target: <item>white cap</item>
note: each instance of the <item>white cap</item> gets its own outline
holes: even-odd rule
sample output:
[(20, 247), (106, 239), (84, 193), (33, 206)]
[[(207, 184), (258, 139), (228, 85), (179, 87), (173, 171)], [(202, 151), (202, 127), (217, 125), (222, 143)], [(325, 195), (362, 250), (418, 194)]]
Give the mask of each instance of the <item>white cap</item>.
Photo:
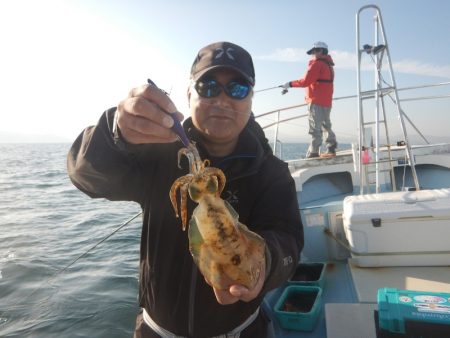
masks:
[(328, 47), (326, 43), (319, 41), (318, 41), (314, 43), (312, 48), (309, 50), (307, 52), (308, 55), (312, 54), (313, 50), (319, 48), (328, 49)]

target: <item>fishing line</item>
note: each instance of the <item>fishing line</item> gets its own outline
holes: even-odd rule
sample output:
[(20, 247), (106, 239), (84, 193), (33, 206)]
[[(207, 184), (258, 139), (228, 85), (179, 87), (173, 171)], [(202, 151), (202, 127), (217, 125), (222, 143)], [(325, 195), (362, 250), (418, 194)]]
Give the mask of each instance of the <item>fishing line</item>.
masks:
[(94, 245), (79, 256), (65, 267), (62, 269), (58, 271), (51, 277), (46, 281), (47, 283), (68, 269), (73, 265), (79, 260), (99, 245), (108, 239), (120, 230), (127, 225), (136, 218), (142, 214), (142, 211), (137, 214), (133, 216), (124, 223), (117, 228)]
[[(34, 290), (27, 296), (24, 298), (26, 299), (30, 297), (43, 288), (44, 285), (49, 284), (53, 280), (72, 266), (78, 261), (85, 256), (99, 245), (107, 240), (127, 225), (132, 221), (142, 214), (142, 211), (141, 211), (123, 223), (113, 231), (99, 241), (76, 258), (63, 268), (59, 270), (50, 277), (44, 282), (43, 282)], [(11, 306), (8, 306), (8, 308), (19, 308), (18, 303)]]

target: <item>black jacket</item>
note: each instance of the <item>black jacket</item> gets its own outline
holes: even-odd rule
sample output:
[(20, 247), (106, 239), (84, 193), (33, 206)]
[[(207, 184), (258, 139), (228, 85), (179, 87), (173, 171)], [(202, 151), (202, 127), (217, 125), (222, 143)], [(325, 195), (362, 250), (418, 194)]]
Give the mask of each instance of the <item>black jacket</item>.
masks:
[[(229, 202), (239, 214), (240, 221), (265, 239), (271, 255), (271, 266), (261, 295), (250, 303), (240, 302), (230, 305), (220, 305), (215, 298), (212, 288), (207, 284), (195, 265), (189, 252), (187, 233), (182, 231), (180, 219), (176, 218), (169, 199), (169, 190), (175, 179), (188, 173), (187, 159), (183, 158), (180, 169), (177, 162), (177, 153), (181, 146), (180, 142), (165, 144), (133, 145), (113, 142), (112, 128), (115, 107), (104, 113), (96, 126), (86, 128), (73, 144), (68, 155), (68, 173), (74, 185), (91, 197), (134, 201), (140, 204), (143, 210), (143, 222), (140, 255), (140, 304), (159, 325), (178, 335), (198, 337), (208, 337), (228, 332), (246, 320), (260, 304), (266, 292), (281, 285), (291, 276), (296, 267), (303, 244), (303, 232), (294, 183), (286, 164), (273, 155), (262, 130), (252, 117), (240, 136), (237, 148), (231, 155), (220, 159), (211, 158), (202, 146), (190, 119), (184, 123), (184, 127), (191, 139), (196, 141), (202, 158), (208, 158), (212, 161), (211, 165), (223, 169), (227, 179), (226, 185), (221, 197)], [(188, 218), (196, 205), (188, 200)]]

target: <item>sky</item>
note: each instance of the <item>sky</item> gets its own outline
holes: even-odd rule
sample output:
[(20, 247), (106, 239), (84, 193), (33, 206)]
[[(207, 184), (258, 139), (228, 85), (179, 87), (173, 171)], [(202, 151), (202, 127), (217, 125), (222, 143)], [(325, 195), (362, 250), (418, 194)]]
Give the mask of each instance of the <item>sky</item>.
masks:
[[(179, 111), (189, 116), (186, 93), (191, 63), (200, 48), (215, 41), (230, 41), (245, 47), (253, 56), (256, 73), (256, 82), (253, 109), (256, 116), (279, 108), (302, 104), (305, 90), (296, 88), (281, 96), (280, 88), (265, 90), (302, 77), (310, 57), (306, 53), (315, 41), (325, 41), (335, 62), (335, 97), (357, 95), (356, 16), (358, 9), (370, 2), (357, 0), (283, 0), (234, 0), (222, 1), (200, 0), (72, 0), (0, 0), (0, 142), (16, 141), (18, 133), (25, 139), (56, 139), (71, 142), (86, 126), (95, 124), (104, 110), (117, 105), (131, 89), (145, 83), (150, 78), (169, 93)], [(371, 3), (380, 7), (397, 88), (450, 81), (450, 22), (447, 17), (450, 12), (450, 0), (379, 0)], [(402, 108), (417, 127), (426, 135), (447, 137), (450, 123), (450, 98), (423, 103), (402, 103)], [(332, 111), (333, 127), (339, 138), (353, 137), (357, 128), (357, 99), (336, 102)], [(374, 44), (373, 11), (364, 11), (360, 17), (361, 44)], [(285, 125), (283, 132), (286, 138), (308, 136), (306, 118)], [(374, 82), (368, 55), (362, 63), (363, 84), (369, 88)], [(271, 117), (260, 119), (262, 125), (273, 121)], [(441, 93), (450, 93), (449, 85)], [(307, 111), (295, 110), (297, 114)]]

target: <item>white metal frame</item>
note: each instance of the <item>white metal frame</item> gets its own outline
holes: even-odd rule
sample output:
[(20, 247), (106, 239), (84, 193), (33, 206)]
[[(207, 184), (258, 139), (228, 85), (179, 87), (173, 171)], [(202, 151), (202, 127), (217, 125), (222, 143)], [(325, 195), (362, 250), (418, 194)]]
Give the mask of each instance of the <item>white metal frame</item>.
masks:
[[(357, 61), (357, 91), (358, 113), (358, 149), (361, 155), (362, 147), (367, 143), (364, 137), (364, 127), (369, 124), (375, 124), (375, 142), (373, 146), (375, 161), (370, 163), (375, 164), (375, 192), (379, 193), (381, 189), (380, 184), (380, 123), (384, 125), (389, 148), (389, 135), (387, 125), (384, 98), (387, 95), (394, 94), (394, 98), (391, 97), (395, 104), (405, 142), (405, 148), (406, 154), (411, 170), (416, 190), (420, 190), (417, 174), (415, 168), (415, 164), (404, 121), (405, 115), (401, 108), (390, 56), (389, 49), (380, 10), (376, 5), (368, 5), (360, 8), (356, 15), (356, 39)], [(367, 9), (371, 9), (375, 11), (374, 19), (375, 27), (374, 41), (373, 48), (381, 46), (379, 53), (364, 48), (360, 39), (360, 14)], [(370, 91), (362, 91), (361, 84), (361, 65), (362, 55), (372, 53), (374, 57), (375, 75), (375, 89)], [(363, 99), (375, 98), (375, 114), (373, 122), (364, 122)], [(365, 168), (363, 168), (363, 163), (362, 156), (358, 156), (358, 165), (360, 176), (360, 194), (364, 194), (366, 186), (366, 192), (371, 192)], [(384, 57), (386, 57), (389, 69), (390, 83), (386, 86), (381, 79), (381, 73)], [(392, 160), (389, 154), (390, 167), (392, 168)], [(380, 119), (380, 108), (382, 115), (382, 119)], [(393, 188), (395, 191), (395, 183), (393, 182)], [(392, 179), (395, 176), (391, 174)]]

